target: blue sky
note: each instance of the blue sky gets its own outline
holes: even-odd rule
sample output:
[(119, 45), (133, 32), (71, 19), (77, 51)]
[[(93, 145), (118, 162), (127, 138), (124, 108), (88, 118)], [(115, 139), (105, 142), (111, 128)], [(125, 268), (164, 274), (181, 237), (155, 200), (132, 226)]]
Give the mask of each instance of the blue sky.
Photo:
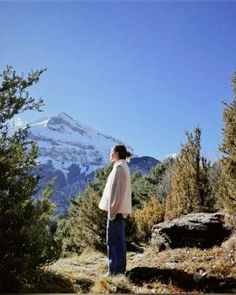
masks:
[(132, 146), (136, 154), (152, 156), (162, 160), (166, 155), (179, 152), (181, 142), (185, 142), (185, 130), (190, 131), (198, 124), (202, 130), (202, 154), (211, 159), (219, 158), (218, 145), (222, 139), (222, 98), (229, 102), (233, 98), (229, 78), (236, 69), (236, 3), (229, 1), (195, 1), (184, 2), (176, 1), (70, 1), (12, 2), (0, 2), (0, 71), (10, 64), (19, 72), (28, 73), (31, 69), (48, 68), (31, 92), (33, 96), (44, 98), (44, 113), (28, 113), (23, 117), (28, 121), (33, 121), (41, 117), (50, 116), (64, 112), (100, 131), (120, 139)]

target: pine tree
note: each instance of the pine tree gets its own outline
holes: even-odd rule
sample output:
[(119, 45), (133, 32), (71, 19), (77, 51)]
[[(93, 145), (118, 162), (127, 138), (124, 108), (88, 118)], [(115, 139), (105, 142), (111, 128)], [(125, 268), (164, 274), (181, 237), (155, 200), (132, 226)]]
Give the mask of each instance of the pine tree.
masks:
[(222, 142), (220, 146), (220, 150), (223, 154), (223, 155), (220, 161), (221, 170), (220, 183), (218, 192), (220, 199), (220, 206), (227, 210), (229, 212), (235, 215), (236, 209), (236, 72), (232, 75), (231, 80), (233, 92), (233, 98), (229, 105), (225, 101), (224, 103), (223, 120), (224, 124), (223, 133), (223, 138)]
[(108, 164), (101, 168), (96, 170), (94, 174), (95, 174), (95, 178), (94, 182), (89, 183), (89, 186), (94, 190), (100, 195), (102, 195), (107, 179), (112, 169), (113, 165), (113, 163), (108, 163)]
[(211, 195), (211, 193), (208, 178), (209, 163), (207, 163), (206, 159), (200, 156), (200, 145), (201, 131), (199, 127), (198, 127), (193, 130), (193, 134), (186, 132), (187, 140), (186, 144), (182, 145), (181, 151), (175, 160), (171, 180), (171, 191), (166, 200), (166, 206), (165, 219), (172, 219), (179, 216), (193, 212), (198, 212), (203, 210), (207, 210), (208, 201)]
[(155, 166), (150, 169), (150, 178), (155, 185), (158, 186), (162, 180), (164, 175), (167, 170), (167, 169), (171, 167), (174, 161), (175, 160), (171, 157), (167, 157), (167, 158), (160, 162)]
[(22, 282), (27, 281), (27, 276), (39, 266), (53, 259), (55, 253), (58, 250), (48, 225), (48, 217), (52, 209), (51, 205), (48, 200), (48, 196), (51, 192), (46, 188), (41, 199), (35, 202), (33, 198), (36, 191), (36, 186), (40, 177), (31, 173), (36, 164), (38, 150), (35, 142), (27, 140), (28, 127), (14, 131), (8, 129), (9, 121), (17, 114), (29, 110), (35, 110), (40, 111), (43, 104), (41, 99), (37, 100), (30, 96), (27, 89), (38, 81), (40, 76), (45, 71), (42, 70), (29, 73), (27, 77), (19, 76), (9, 65), (0, 77), (2, 81), (0, 88), (0, 198), (0, 291), (7, 292), (21, 291)]
[(99, 208), (98, 206), (100, 199), (100, 197), (98, 193), (89, 187), (87, 187), (84, 191), (79, 194), (75, 200), (73, 200), (69, 210), (70, 217), (70, 232), (74, 239), (77, 246), (82, 250), (89, 247), (102, 252), (106, 252), (106, 243), (105, 239), (106, 233), (106, 213)]
[(150, 176), (149, 178), (151, 182), (155, 185), (155, 192), (156, 196), (159, 201), (159, 202), (163, 202), (166, 198), (170, 191), (170, 182), (171, 178), (172, 168), (174, 162), (174, 158), (173, 157), (169, 157), (160, 162), (154, 167), (150, 169)]
[(154, 194), (156, 190), (156, 186), (153, 182), (153, 181), (150, 177), (146, 175), (142, 175), (140, 171), (135, 171), (137, 172), (132, 173), (131, 177), (132, 197), (132, 203), (133, 207), (135, 207), (140, 208), (142, 205), (142, 203), (150, 198), (150, 196)]

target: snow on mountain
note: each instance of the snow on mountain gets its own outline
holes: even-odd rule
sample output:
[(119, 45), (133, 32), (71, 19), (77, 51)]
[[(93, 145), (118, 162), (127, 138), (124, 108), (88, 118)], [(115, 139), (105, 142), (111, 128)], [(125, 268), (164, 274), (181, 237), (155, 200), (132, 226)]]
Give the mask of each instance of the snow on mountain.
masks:
[(79, 166), (81, 173), (88, 174), (107, 163), (109, 159), (108, 158), (111, 147), (115, 144), (123, 144), (120, 140), (114, 138), (103, 134), (78, 121), (75, 120), (65, 113), (62, 113), (53, 117), (40, 120), (31, 124), (30, 125), (29, 138), (36, 141), (39, 147), (39, 161), (44, 164), (51, 161), (53, 167), (62, 171), (65, 173), (68, 172), (68, 168), (73, 164)]
[[(38, 185), (40, 189), (35, 197), (39, 197), (42, 190), (50, 179), (55, 179), (52, 188), (53, 192), (50, 200), (56, 204), (56, 208), (55, 212), (58, 214), (64, 214), (68, 207), (70, 198), (72, 198), (81, 190), (85, 188), (88, 180), (94, 180), (94, 170), (102, 167), (109, 162), (109, 155), (111, 147), (117, 144), (123, 144), (120, 140), (116, 139), (111, 136), (103, 134), (81, 122), (75, 120), (65, 113), (61, 113), (52, 117), (41, 119), (29, 125), (30, 127), (28, 135), (29, 139), (36, 141), (39, 148), (39, 155), (38, 160), (39, 164), (33, 172), (42, 175)], [(149, 173), (149, 169), (157, 164), (159, 160), (149, 157), (137, 157), (134, 153), (132, 148), (128, 146), (128, 148), (134, 156), (129, 165), (131, 172), (135, 171), (139, 171), (143, 174)], [(10, 124), (13, 130), (27, 125), (18, 118), (14, 123)]]

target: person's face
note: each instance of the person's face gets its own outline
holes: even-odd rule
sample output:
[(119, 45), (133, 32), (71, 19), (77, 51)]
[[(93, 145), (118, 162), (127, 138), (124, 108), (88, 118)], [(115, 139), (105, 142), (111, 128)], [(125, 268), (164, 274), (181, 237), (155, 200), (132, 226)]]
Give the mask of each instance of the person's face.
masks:
[(110, 154), (110, 160), (113, 162), (118, 160), (119, 159), (118, 154), (118, 152), (114, 151), (114, 150), (112, 147)]

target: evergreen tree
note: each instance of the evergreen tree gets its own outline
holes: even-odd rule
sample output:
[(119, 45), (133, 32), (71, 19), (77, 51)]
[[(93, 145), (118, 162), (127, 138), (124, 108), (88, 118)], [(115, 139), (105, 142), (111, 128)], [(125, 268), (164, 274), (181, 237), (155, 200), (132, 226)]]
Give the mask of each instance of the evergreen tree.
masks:
[(158, 186), (162, 180), (167, 169), (173, 165), (174, 159), (171, 157), (169, 157), (165, 159), (157, 164), (157, 165), (150, 169), (150, 178), (153, 184), (156, 184), (154, 185)]
[(94, 182), (90, 182), (89, 185), (89, 186), (97, 192), (98, 192), (99, 195), (102, 195), (103, 191), (104, 190), (107, 179), (113, 167), (113, 163), (108, 163), (108, 164), (101, 168), (96, 170), (94, 174), (95, 174), (95, 178)]
[(220, 150), (223, 154), (220, 162), (221, 166), (221, 172), (219, 189), (218, 193), (220, 198), (220, 206), (227, 210), (229, 212), (235, 215), (236, 209), (236, 71), (231, 78), (233, 93), (233, 98), (229, 105), (225, 101), (224, 103), (223, 120), (224, 124), (223, 133), (223, 138), (222, 142), (220, 146)]
[(214, 196), (214, 202), (217, 209), (218, 196), (217, 198), (217, 195), (219, 190), (219, 186), (221, 182), (220, 175), (221, 177), (221, 165), (219, 160), (218, 160), (214, 162), (213, 163), (210, 168), (209, 173), (209, 181), (212, 192), (212, 196)]
[(209, 163), (207, 163), (206, 159), (200, 156), (200, 145), (201, 131), (198, 127), (194, 129), (193, 134), (186, 132), (187, 140), (186, 144), (182, 146), (181, 150), (175, 161), (173, 168), (173, 174), (171, 180), (171, 191), (166, 200), (166, 206), (165, 219), (172, 219), (179, 216), (193, 212), (197, 212), (209, 209), (207, 208), (211, 194), (208, 178)]
[(37, 148), (35, 142), (27, 140), (28, 127), (13, 131), (8, 129), (9, 121), (17, 114), (27, 110), (36, 110), (40, 111), (42, 106), (42, 99), (36, 100), (29, 95), (27, 89), (38, 81), (40, 76), (44, 70), (32, 72), (25, 78), (16, 74), (9, 65), (0, 77), (2, 81), (0, 88), (0, 198), (0, 291), (10, 292), (20, 291), (22, 283), (27, 281), (27, 276), (37, 267), (49, 261), (55, 257), (54, 255), (58, 250), (57, 246), (47, 223), (52, 207), (48, 200), (50, 192), (48, 186), (44, 191), (42, 198), (37, 201), (33, 200), (39, 178), (31, 173), (32, 169), (36, 166)]
[(174, 158), (172, 157), (168, 157), (163, 161), (159, 163), (154, 167), (150, 169), (150, 178), (151, 182), (155, 185), (156, 192), (156, 196), (159, 202), (163, 202), (166, 198), (166, 197), (170, 192), (170, 183), (172, 171), (172, 167), (174, 162)]
[(69, 213), (71, 218), (70, 221), (70, 232), (74, 239), (76, 244), (80, 249), (80, 251), (88, 247), (90, 247), (101, 252), (105, 252), (106, 250), (105, 238), (106, 234), (106, 216), (105, 212), (101, 210), (98, 206), (100, 199), (99, 194), (95, 191), (89, 187), (83, 192), (81, 192), (75, 200), (72, 200)]
[(137, 172), (132, 173), (131, 177), (132, 197), (132, 203), (133, 207), (135, 207), (140, 208), (142, 205), (142, 203), (150, 198), (150, 196), (154, 194), (156, 190), (156, 186), (151, 179), (151, 181), (150, 182), (150, 177), (145, 175), (142, 175), (141, 172), (137, 171)]
[(162, 203), (165, 202), (166, 199), (169, 194), (170, 194), (171, 190), (171, 180), (173, 171), (173, 167), (174, 159), (172, 159), (172, 163), (167, 167), (162, 176), (159, 183), (158, 182), (157, 189), (157, 197), (158, 201)]

